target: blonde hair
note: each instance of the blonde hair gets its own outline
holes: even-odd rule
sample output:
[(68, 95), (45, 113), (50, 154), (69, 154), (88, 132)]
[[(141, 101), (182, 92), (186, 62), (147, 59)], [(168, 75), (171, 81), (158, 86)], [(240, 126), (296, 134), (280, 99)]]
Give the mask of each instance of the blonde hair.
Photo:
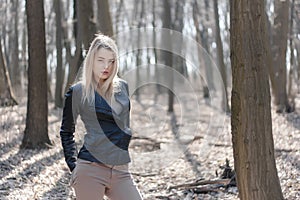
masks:
[(100, 91), (99, 91), (101, 96), (108, 100), (110, 99), (113, 92), (113, 86), (114, 82), (116, 82), (119, 64), (118, 66), (118, 51), (117, 46), (114, 40), (109, 37), (102, 34), (96, 34), (95, 37), (90, 46), (87, 54), (84, 61), (83, 65), (83, 69), (82, 84), (83, 88), (82, 102), (86, 101), (91, 104), (94, 103), (95, 99), (94, 93), (98, 86), (98, 82), (95, 81), (93, 77), (93, 71), (95, 55), (99, 49), (103, 48), (109, 50), (113, 52), (115, 61), (113, 65), (112, 74), (107, 78), (101, 86), (100, 84)]

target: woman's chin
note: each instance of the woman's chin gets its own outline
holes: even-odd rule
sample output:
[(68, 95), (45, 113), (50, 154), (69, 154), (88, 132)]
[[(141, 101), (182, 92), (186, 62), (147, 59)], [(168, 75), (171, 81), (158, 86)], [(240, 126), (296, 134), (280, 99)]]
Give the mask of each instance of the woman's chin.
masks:
[(110, 77), (108, 76), (104, 75), (106, 76), (101, 76), (99, 80), (101, 81), (99, 82), (104, 82), (105, 81)]

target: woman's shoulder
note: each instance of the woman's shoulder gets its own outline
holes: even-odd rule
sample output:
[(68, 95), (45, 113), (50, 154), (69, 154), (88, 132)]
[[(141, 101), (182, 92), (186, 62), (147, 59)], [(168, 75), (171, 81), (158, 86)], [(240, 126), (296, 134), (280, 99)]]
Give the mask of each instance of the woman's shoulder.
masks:
[(114, 91), (117, 92), (118, 92), (125, 89), (127, 93), (129, 93), (128, 86), (128, 84), (126, 80), (120, 78), (116, 78), (114, 81)]
[(119, 78), (115, 78), (114, 82), (115, 84), (124, 85), (128, 85), (127, 81), (118, 77)]
[(82, 82), (78, 82), (74, 84), (70, 87), (73, 91), (78, 92), (80, 91), (81, 93), (82, 89)]
[(82, 83), (80, 82), (76, 82), (78, 83), (75, 83), (69, 87), (68, 91), (67, 91), (66, 95), (71, 96), (69, 95), (73, 96), (75, 95), (77, 96), (81, 94), (82, 92)]
[(116, 78), (113, 83), (113, 85), (115, 89), (120, 88), (118, 89), (123, 88), (125, 88), (123, 87), (128, 88), (128, 84), (126, 80), (120, 78)]

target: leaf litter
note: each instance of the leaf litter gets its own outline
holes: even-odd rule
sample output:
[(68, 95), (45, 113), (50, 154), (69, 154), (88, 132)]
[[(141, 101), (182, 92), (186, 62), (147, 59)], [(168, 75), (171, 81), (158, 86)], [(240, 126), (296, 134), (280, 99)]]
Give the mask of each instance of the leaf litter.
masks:
[[(182, 117), (181, 102), (174, 102), (175, 115), (166, 112), (167, 108), (165, 100), (166, 96), (161, 95), (155, 102), (152, 97), (142, 96), (138, 101), (132, 97), (131, 125), (133, 132), (133, 137), (130, 147), (132, 160), (130, 167), (134, 179), (145, 200), (162, 199), (167, 200), (238, 199), (238, 191), (235, 185), (223, 184), (230, 180), (230, 176), (224, 177), (224, 170), (229, 168), (233, 169), (233, 162), (231, 138), (230, 117), (221, 113), (219, 115), (221, 123), (214, 124), (219, 119), (211, 119), (211, 112), (217, 112), (203, 101), (199, 101), (200, 115), (190, 115)], [(53, 148), (42, 150), (20, 150), (26, 118), (26, 103), (24, 102), (17, 106), (0, 108), (0, 200), (52, 199), (75, 199), (74, 191), (69, 186), (70, 173), (65, 163), (60, 142), (59, 133), (62, 111), (61, 109), (53, 109), (53, 103), (49, 107), (49, 126), (48, 131), (53, 144)], [(300, 110), (298, 107), (294, 113), (286, 114), (278, 114), (272, 110), (273, 133), (278, 174), (285, 199), (292, 200), (300, 199)], [(79, 149), (82, 142), (82, 137), (84, 130), (82, 123), (77, 122), (76, 139)], [(296, 99), (296, 106), (300, 105), (299, 95)], [(227, 171), (227, 176), (231, 171)]]

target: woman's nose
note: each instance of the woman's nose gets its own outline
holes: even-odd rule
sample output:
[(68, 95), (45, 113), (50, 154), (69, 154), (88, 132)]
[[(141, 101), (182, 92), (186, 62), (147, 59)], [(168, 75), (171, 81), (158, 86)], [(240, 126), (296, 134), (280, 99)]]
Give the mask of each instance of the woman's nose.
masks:
[(109, 62), (105, 63), (104, 67), (105, 69), (109, 68), (110, 64), (108, 63)]

